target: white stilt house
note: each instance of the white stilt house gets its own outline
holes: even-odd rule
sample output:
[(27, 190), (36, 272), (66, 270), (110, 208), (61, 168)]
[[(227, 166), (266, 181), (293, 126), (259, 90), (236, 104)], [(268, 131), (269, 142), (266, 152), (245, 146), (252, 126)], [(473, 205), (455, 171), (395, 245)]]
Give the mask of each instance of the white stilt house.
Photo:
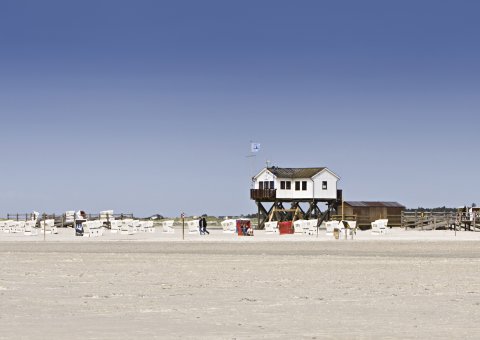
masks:
[(326, 167), (316, 168), (289, 168), (269, 167), (262, 170), (253, 178), (254, 182), (254, 188), (261, 190), (275, 190), (275, 198), (280, 199), (318, 199), (322, 200), (329, 199), (337, 199), (337, 183), (340, 178), (333, 172)]
[[(304, 218), (320, 218), (320, 214), (324, 218), (332, 211), (336, 209), (342, 198), (342, 191), (336, 187), (340, 177), (326, 167), (304, 168), (282, 168), (273, 166), (262, 169), (257, 175), (252, 178), (253, 182), (253, 189), (251, 189), (251, 199), (256, 201), (258, 207), (259, 225), (261, 228), (263, 223), (271, 219), (272, 211), (285, 211), (295, 209), (300, 209)], [(326, 213), (322, 213), (316, 204), (323, 202), (327, 204), (328, 208)], [(263, 207), (262, 202), (268, 202), (273, 203), (272, 208), (268, 211)], [(301, 208), (300, 203), (307, 203), (311, 205), (305, 213)], [(292, 204), (292, 209), (284, 209), (283, 204), (288, 202)]]

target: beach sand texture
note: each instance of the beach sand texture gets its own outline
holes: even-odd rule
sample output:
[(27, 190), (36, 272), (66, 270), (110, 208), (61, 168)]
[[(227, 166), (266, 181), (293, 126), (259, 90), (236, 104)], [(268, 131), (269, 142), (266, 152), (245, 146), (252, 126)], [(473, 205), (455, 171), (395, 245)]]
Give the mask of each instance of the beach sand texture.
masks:
[(294, 240), (287, 242), (147, 242), (124, 241), (110, 242), (89, 240), (85, 242), (25, 242), (9, 241), (0, 243), (0, 263), (2, 270), (0, 278), (0, 339), (132, 339), (136, 338), (237, 339), (302, 339), (444, 338), (480, 338), (480, 242), (409, 241), (383, 240), (351, 242), (299, 242)]

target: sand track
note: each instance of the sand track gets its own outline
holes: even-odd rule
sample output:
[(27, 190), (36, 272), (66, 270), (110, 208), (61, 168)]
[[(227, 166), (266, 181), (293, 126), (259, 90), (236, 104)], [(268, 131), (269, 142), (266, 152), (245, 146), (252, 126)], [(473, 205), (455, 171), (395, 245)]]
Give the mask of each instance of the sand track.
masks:
[(480, 338), (480, 242), (419, 242), (375, 241), (349, 242), (185, 242), (0, 242), (0, 261), (2, 272), (0, 279), (0, 339), (131, 339), (136, 338), (239, 339), (354, 338), (361, 339), (384, 338)]

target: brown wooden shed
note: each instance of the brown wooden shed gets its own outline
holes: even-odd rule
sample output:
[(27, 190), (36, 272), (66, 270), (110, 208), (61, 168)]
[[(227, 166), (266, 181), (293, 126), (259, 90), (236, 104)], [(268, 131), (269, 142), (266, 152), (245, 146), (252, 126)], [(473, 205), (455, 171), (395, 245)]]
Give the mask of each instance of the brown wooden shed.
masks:
[(405, 207), (397, 202), (384, 202), (362, 201), (343, 201), (343, 215), (357, 215), (357, 225), (364, 227), (370, 227), (372, 222), (378, 219), (388, 219), (388, 226), (401, 226), (401, 214), (405, 209)]

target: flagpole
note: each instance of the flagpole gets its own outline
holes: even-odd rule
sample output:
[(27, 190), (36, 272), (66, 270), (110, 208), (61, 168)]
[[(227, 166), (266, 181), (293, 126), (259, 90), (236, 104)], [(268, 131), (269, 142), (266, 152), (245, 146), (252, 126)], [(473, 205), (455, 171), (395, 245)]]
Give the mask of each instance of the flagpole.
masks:
[(255, 174), (254, 172), (255, 170), (254, 169), (256, 153), (260, 150), (260, 143), (252, 142), (254, 141), (250, 140), (250, 154), (247, 156), (246, 157), (251, 159), (250, 164), (250, 176), (251, 186), (253, 183), (253, 181), (251, 180)]

